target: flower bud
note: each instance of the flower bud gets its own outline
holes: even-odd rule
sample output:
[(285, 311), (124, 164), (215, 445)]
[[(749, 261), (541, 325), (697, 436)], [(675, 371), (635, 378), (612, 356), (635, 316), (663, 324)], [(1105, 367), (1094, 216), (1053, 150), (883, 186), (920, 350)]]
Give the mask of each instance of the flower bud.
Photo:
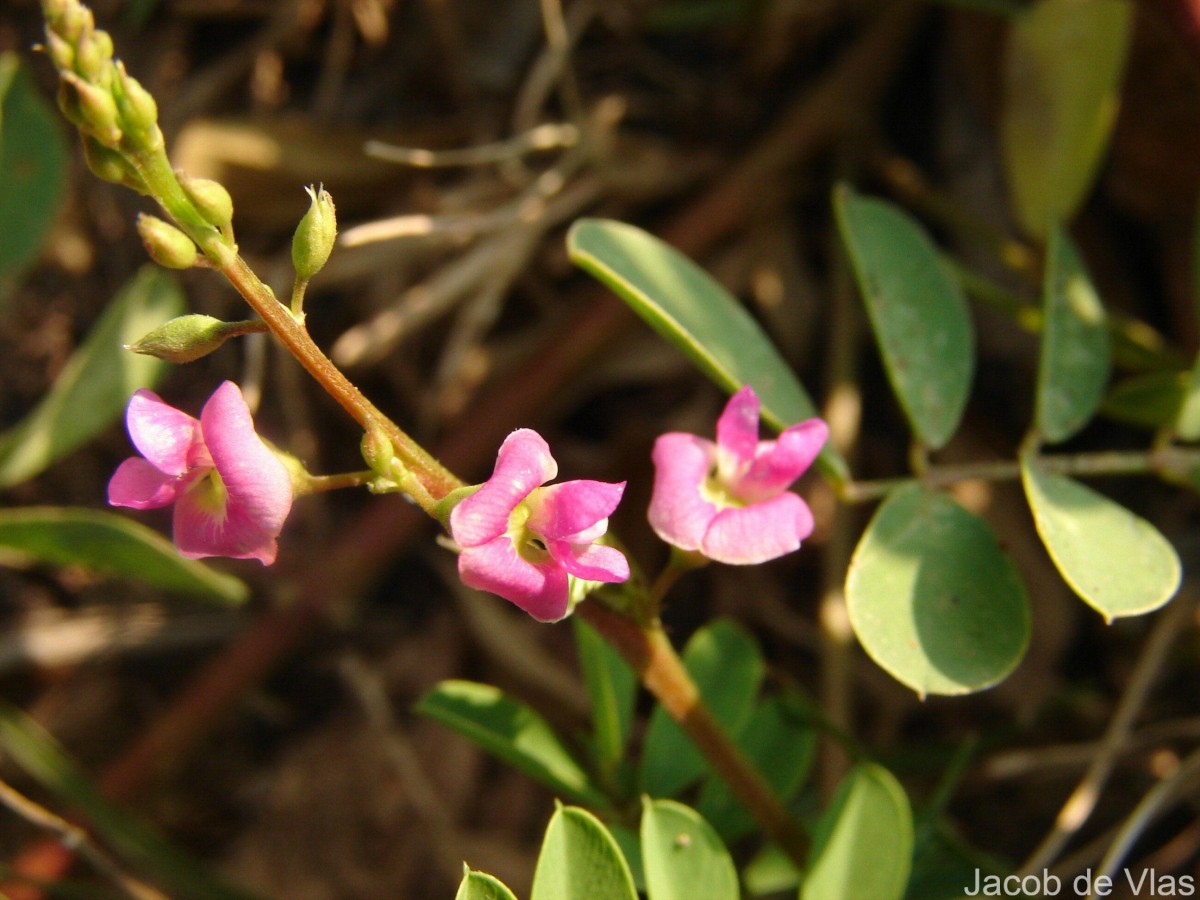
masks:
[(106, 31), (100, 30), (86, 35), (75, 45), (73, 69), (88, 82), (97, 83), (105, 79), (105, 70), (111, 61), (114, 47), (110, 36)]
[(226, 322), (206, 315), (188, 314), (170, 320), (126, 347), (130, 351), (155, 357), (173, 363), (187, 363), (207, 355), (218, 348), (231, 337), (264, 330), (266, 326), (260, 321)]
[(119, 116), (117, 106), (110, 92), (84, 81), (72, 72), (63, 72), (62, 76), (67, 105), (62, 104), (64, 97), (60, 94), (60, 102), (66, 115), (81, 129), (85, 129), (101, 143), (107, 146), (116, 146), (120, 141), (122, 134), (118, 124)]
[(43, 47), (57, 68), (61, 70), (71, 70), (75, 63), (75, 52), (72, 46), (55, 32), (48, 30), (46, 34), (46, 40)]
[(93, 174), (105, 181), (124, 185), (145, 194), (145, 186), (137, 172), (130, 166), (119, 152), (105, 146), (89, 135), (83, 135), (84, 158)]
[(148, 253), (153, 260), (166, 268), (185, 269), (194, 266), (197, 258), (197, 248), (193, 240), (176, 227), (157, 217), (144, 213), (138, 215), (137, 228)]
[(233, 201), (228, 191), (219, 182), (209, 179), (188, 176), (182, 173), (177, 173), (181, 186), (197, 210), (209, 223), (218, 228), (224, 228), (231, 223), (233, 215)]
[(380, 429), (372, 427), (367, 430), (362, 439), (361, 446), (362, 456), (369, 467), (375, 474), (388, 481), (393, 480), (392, 463), (395, 457), (395, 448), (390, 438)]
[(292, 248), (293, 263), (297, 282), (306, 282), (319, 272), (330, 256), (336, 238), (337, 230), (334, 204), (330, 195), (322, 187), (315, 190), (309, 186), (306, 190), (311, 199), (310, 209), (301, 220), (294, 234)]
[[(153, 143), (153, 136), (157, 131), (158, 106), (151, 94), (134, 78), (127, 74), (122, 63), (118, 62), (116, 66), (117, 82), (113, 92), (127, 138), (141, 144)], [(145, 135), (151, 135), (151, 140), (147, 141)]]

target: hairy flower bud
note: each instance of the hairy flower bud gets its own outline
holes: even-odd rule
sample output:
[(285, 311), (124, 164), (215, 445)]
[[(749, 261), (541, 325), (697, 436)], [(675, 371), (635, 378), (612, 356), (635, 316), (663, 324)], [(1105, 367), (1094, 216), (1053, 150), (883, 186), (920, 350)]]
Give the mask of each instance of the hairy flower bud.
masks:
[(46, 40), (43, 48), (49, 56), (57, 68), (63, 70), (71, 70), (75, 64), (75, 51), (71, 44), (66, 41), (55, 32), (48, 30), (46, 34)]
[(140, 177), (120, 153), (105, 146), (88, 135), (83, 135), (83, 143), (84, 157), (90, 170), (102, 180), (127, 186), (142, 193), (146, 193), (145, 186)]
[(193, 177), (177, 172), (177, 176), (183, 189), (197, 210), (209, 223), (218, 228), (224, 228), (231, 223), (233, 215), (233, 201), (228, 191), (219, 182), (209, 179)]
[(264, 330), (266, 325), (258, 320), (233, 322), (227, 322), (202, 314), (189, 314), (172, 319), (147, 334), (134, 343), (125, 347), (132, 352), (155, 357), (173, 363), (187, 363), (207, 355), (217, 349), (228, 339), (237, 336)]
[(143, 213), (138, 216), (137, 229), (149, 255), (157, 263), (167, 268), (178, 269), (191, 268), (197, 261), (197, 247), (191, 238), (176, 227), (157, 217)]
[(292, 252), (294, 268), (297, 281), (306, 282), (318, 273), (325, 264), (332, 251), (337, 232), (335, 209), (331, 196), (322, 188), (305, 188), (311, 199), (310, 208), (300, 222), (293, 237)]
[(88, 81), (94, 83), (102, 83), (111, 77), (105, 71), (112, 61), (113, 43), (109, 34), (102, 29), (85, 35), (75, 46), (73, 67), (78, 74)]
[(111, 92), (86, 82), (72, 72), (63, 72), (63, 91), (60, 95), (60, 104), (64, 113), (73, 123), (93, 136), (101, 143), (107, 146), (116, 146), (120, 141), (122, 133), (118, 123), (119, 113)]

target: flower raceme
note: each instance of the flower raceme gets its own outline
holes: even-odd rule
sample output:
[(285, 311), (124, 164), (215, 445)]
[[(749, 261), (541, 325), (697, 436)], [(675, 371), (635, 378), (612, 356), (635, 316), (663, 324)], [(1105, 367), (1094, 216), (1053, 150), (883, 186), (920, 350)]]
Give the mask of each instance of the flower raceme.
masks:
[(275, 561), (278, 536), (292, 504), (292, 484), (287, 468), (255, 432), (251, 414), (237, 385), (225, 380), (206, 403), (198, 420), (176, 409), (149, 390), (137, 390), (127, 407), (127, 430), (140, 455), (123, 461), (108, 484), (109, 504), (143, 510), (174, 504), (174, 541), (181, 555), (188, 558), (219, 556), (257, 559), (265, 565)]
[(452, 509), (449, 521), (452, 536), (461, 549), (458, 565), (463, 583), (504, 597), (537, 619), (546, 622), (562, 619), (570, 612), (570, 579), (609, 583), (624, 582), (630, 575), (629, 563), (619, 550), (596, 542), (607, 530), (608, 518), (621, 500), (625, 485), (585, 480), (575, 480), (542, 487), (557, 475), (557, 466), (544, 439), (533, 430), (521, 429), (509, 435), (500, 448), (492, 477)]
[(683, 550), (697, 552), (713, 560), (731, 564), (756, 564), (796, 551), (813, 530), (812, 512), (800, 497), (786, 490), (811, 464), (828, 438), (827, 424), (815, 418), (788, 427), (773, 441), (758, 440), (760, 405), (754, 390), (747, 385), (732, 396), (717, 423), (717, 443), (686, 433), (666, 433), (657, 439), (653, 453), (655, 480), (649, 511), (649, 522), (661, 539)]

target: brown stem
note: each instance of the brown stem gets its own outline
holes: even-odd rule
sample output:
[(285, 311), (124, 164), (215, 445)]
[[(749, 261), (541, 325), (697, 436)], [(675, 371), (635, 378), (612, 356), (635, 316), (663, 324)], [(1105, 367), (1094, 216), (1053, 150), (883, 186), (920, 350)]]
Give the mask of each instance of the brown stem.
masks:
[(686, 734), (774, 842), (800, 867), (806, 865), (807, 839), (798, 824), (759, 773), (749, 763), (723, 727), (712, 715), (658, 620), (645, 624), (640, 624), (595, 602), (586, 602), (577, 607), (576, 614), (581, 616), (618, 650), (645, 686)]

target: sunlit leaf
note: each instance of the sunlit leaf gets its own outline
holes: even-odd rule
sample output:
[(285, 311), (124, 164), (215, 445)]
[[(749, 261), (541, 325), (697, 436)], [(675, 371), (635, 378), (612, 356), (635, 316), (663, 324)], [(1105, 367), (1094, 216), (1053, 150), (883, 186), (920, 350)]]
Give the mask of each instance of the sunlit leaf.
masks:
[[(684, 664), (713, 715), (731, 733), (737, 733), (750, 718), (765, 671), (765, 664), (757, 644), (750, 635), (729, 620), (718, 620), (698, 630), (685, 646), (682, 656)], [(707, 768), (702, 754), (660, 705), (653, 709), (644, 739), (640, 776), (641, 790), (654, 797), (671, 797), (699, 778)]]
[[(682, 351), (705, 374), (731, 394), (745, 384), (751, 384), (762, 402), (762, 415), (776, 430), (817, 415), (815, 406), (792, 371), (756, 321), (728, 291), (692, 261), (666, 243), (633, 226), (609, 220), (585, 219), (577, 220), (568, 233), (567, 242), (572, 261), (606, 285), (659, 334)], [(848, 476), (844, 460), (827, 444), (817, 461), (826, 475), (844, 481)]]
[(1035, 460), (1025, 460), (1022, 471), (1025, 491), (1039, 534), (1059, 572), (1076, 593), (1107, 620), (1149, 612), (1165, 604), (1178, 590), (1181, 577), (1181, 563), (1173, 547), (1151, 523), (1088, 487), (1067, 477), (1040, 470)]
[(692, 900), (703, 897), (737, 900), (740, 895), (737, 873), (727, 849), (711, 826), (695, 810), (675, 801), (644, 798), (641, 826), (641, 846), (649, 900)]
[(866, 653), (890, 674), (920, 694), (962, 694), (983, 689), (1006, 677), (1022, 658), (1029, 638), (1030, 618), (1027, 595), (1017, 571), (1000, 548), (990, 527), (944, 494), (913, 484), (892, 491), (873, 517), (852, 558), (846, 585), (847, 604), (852, 626)]
[(184, 310), (184, 299), (173, 279), (155, 267), (147, 267), (121, 290), (65, 366), (49, 392), (26, 418), (0, 437), (0, 489), (29, 479), (97, 435), (120, 417), (134, 391), (153, 386), (169, 366), (156, 358), (130, 353), (122, 348)]
[(170, 896), (192, 900), (247, 900), (252, 896), (220, 881), (198, 862), (147, 824), (129, 815), (106, 799), (49, 734), (15, 707), (0, 702), (0, 748), (15, 764), (57, 798), (64, 809), (80, 810), (101, 842), (123, 860), (133, 871), (151, 876), (170, 889)]
[(464, 865), (464, 875), (454, 900), (516, 900), (515, 896), (508, 887), (492, 875), (483, 872), (471, 870)]
[(911, 865), (914, 839), (911, 808), (903, 788), (887, 770), (874, 764), (863, 764), (853, 769), (840, 786), (835, 798), (821, 816), (814, 835), (807, 871), (800, 890), (800, 900), (898, 900), (903, 897)]
[(583, 809), (559, 805), (548, 826), (535, 870), (530, 900), (637, 900), (637, 894), (629, 868), (613, 837), (595, 816)]
[(834, 203), (840, 228), (893, 389), (915, 433), (926, 446), (936, 449), (945, 444), (956, 430), (969, 396), (974, 369), (974, 333), (963, 291), (923, 228), (895, 205), (882, 200), (860, 196), (842, 185), (835, 193)]
[(605, 797), (591, 785), (587, 773), (562, 743), (546, 720), (529, 707), (491, 685), (459, 680), (448, 680), (440, 683), (424, 695), (414, 707), (415, 711), (431, 718), (467, 737), (495, 756), (539, 781), (555, 792), (595, 807), (607, 806)]
[(148, 584), (171, 591), (230, 602), (244, 602), (250, 593), (243, 582), (197, 561), (183, 558), (171, 543), (156, 532), (128, 518), (101, 510), (55, 507), (20, 507), (0, 510), (0, 546), (35, 560), (61, 566), (78, 565), (102, 574)]
[(1111, 367), (1111, 351), (1105, 310), (1077, 252), (1062, 228), (1054, 227), (1050, 233), (1047, 255), (1044, 294), (1045, 312), (1037, 386), (1035, 419), (1038, 430), (1047, 441), (1060, 442), (1072, 436), (1088, 422), (1101, 402)]
[(1122, 0), (1040, 0), (1014, 19), (1008, 35), (1004, 68), (1004, 93), (1000, 122), (1003, 161), (1015, 213), (1024, 231), (1042, 238), (1053, 224), (1068, 222), (1089, 191), (1109, 140), (1119, 104), (1119, 92), (1133, 23), (1133, 4)]
[(0, 303), (5, 298), (4, 284), (32, 259), (44, 242), (59, 210), (67, 173), (67, 152), (59, 117), (41, 97), (22, 67), (17, 52), (0, 53), (0, 170), (3, 174), (3, 189), (0, 194)]

